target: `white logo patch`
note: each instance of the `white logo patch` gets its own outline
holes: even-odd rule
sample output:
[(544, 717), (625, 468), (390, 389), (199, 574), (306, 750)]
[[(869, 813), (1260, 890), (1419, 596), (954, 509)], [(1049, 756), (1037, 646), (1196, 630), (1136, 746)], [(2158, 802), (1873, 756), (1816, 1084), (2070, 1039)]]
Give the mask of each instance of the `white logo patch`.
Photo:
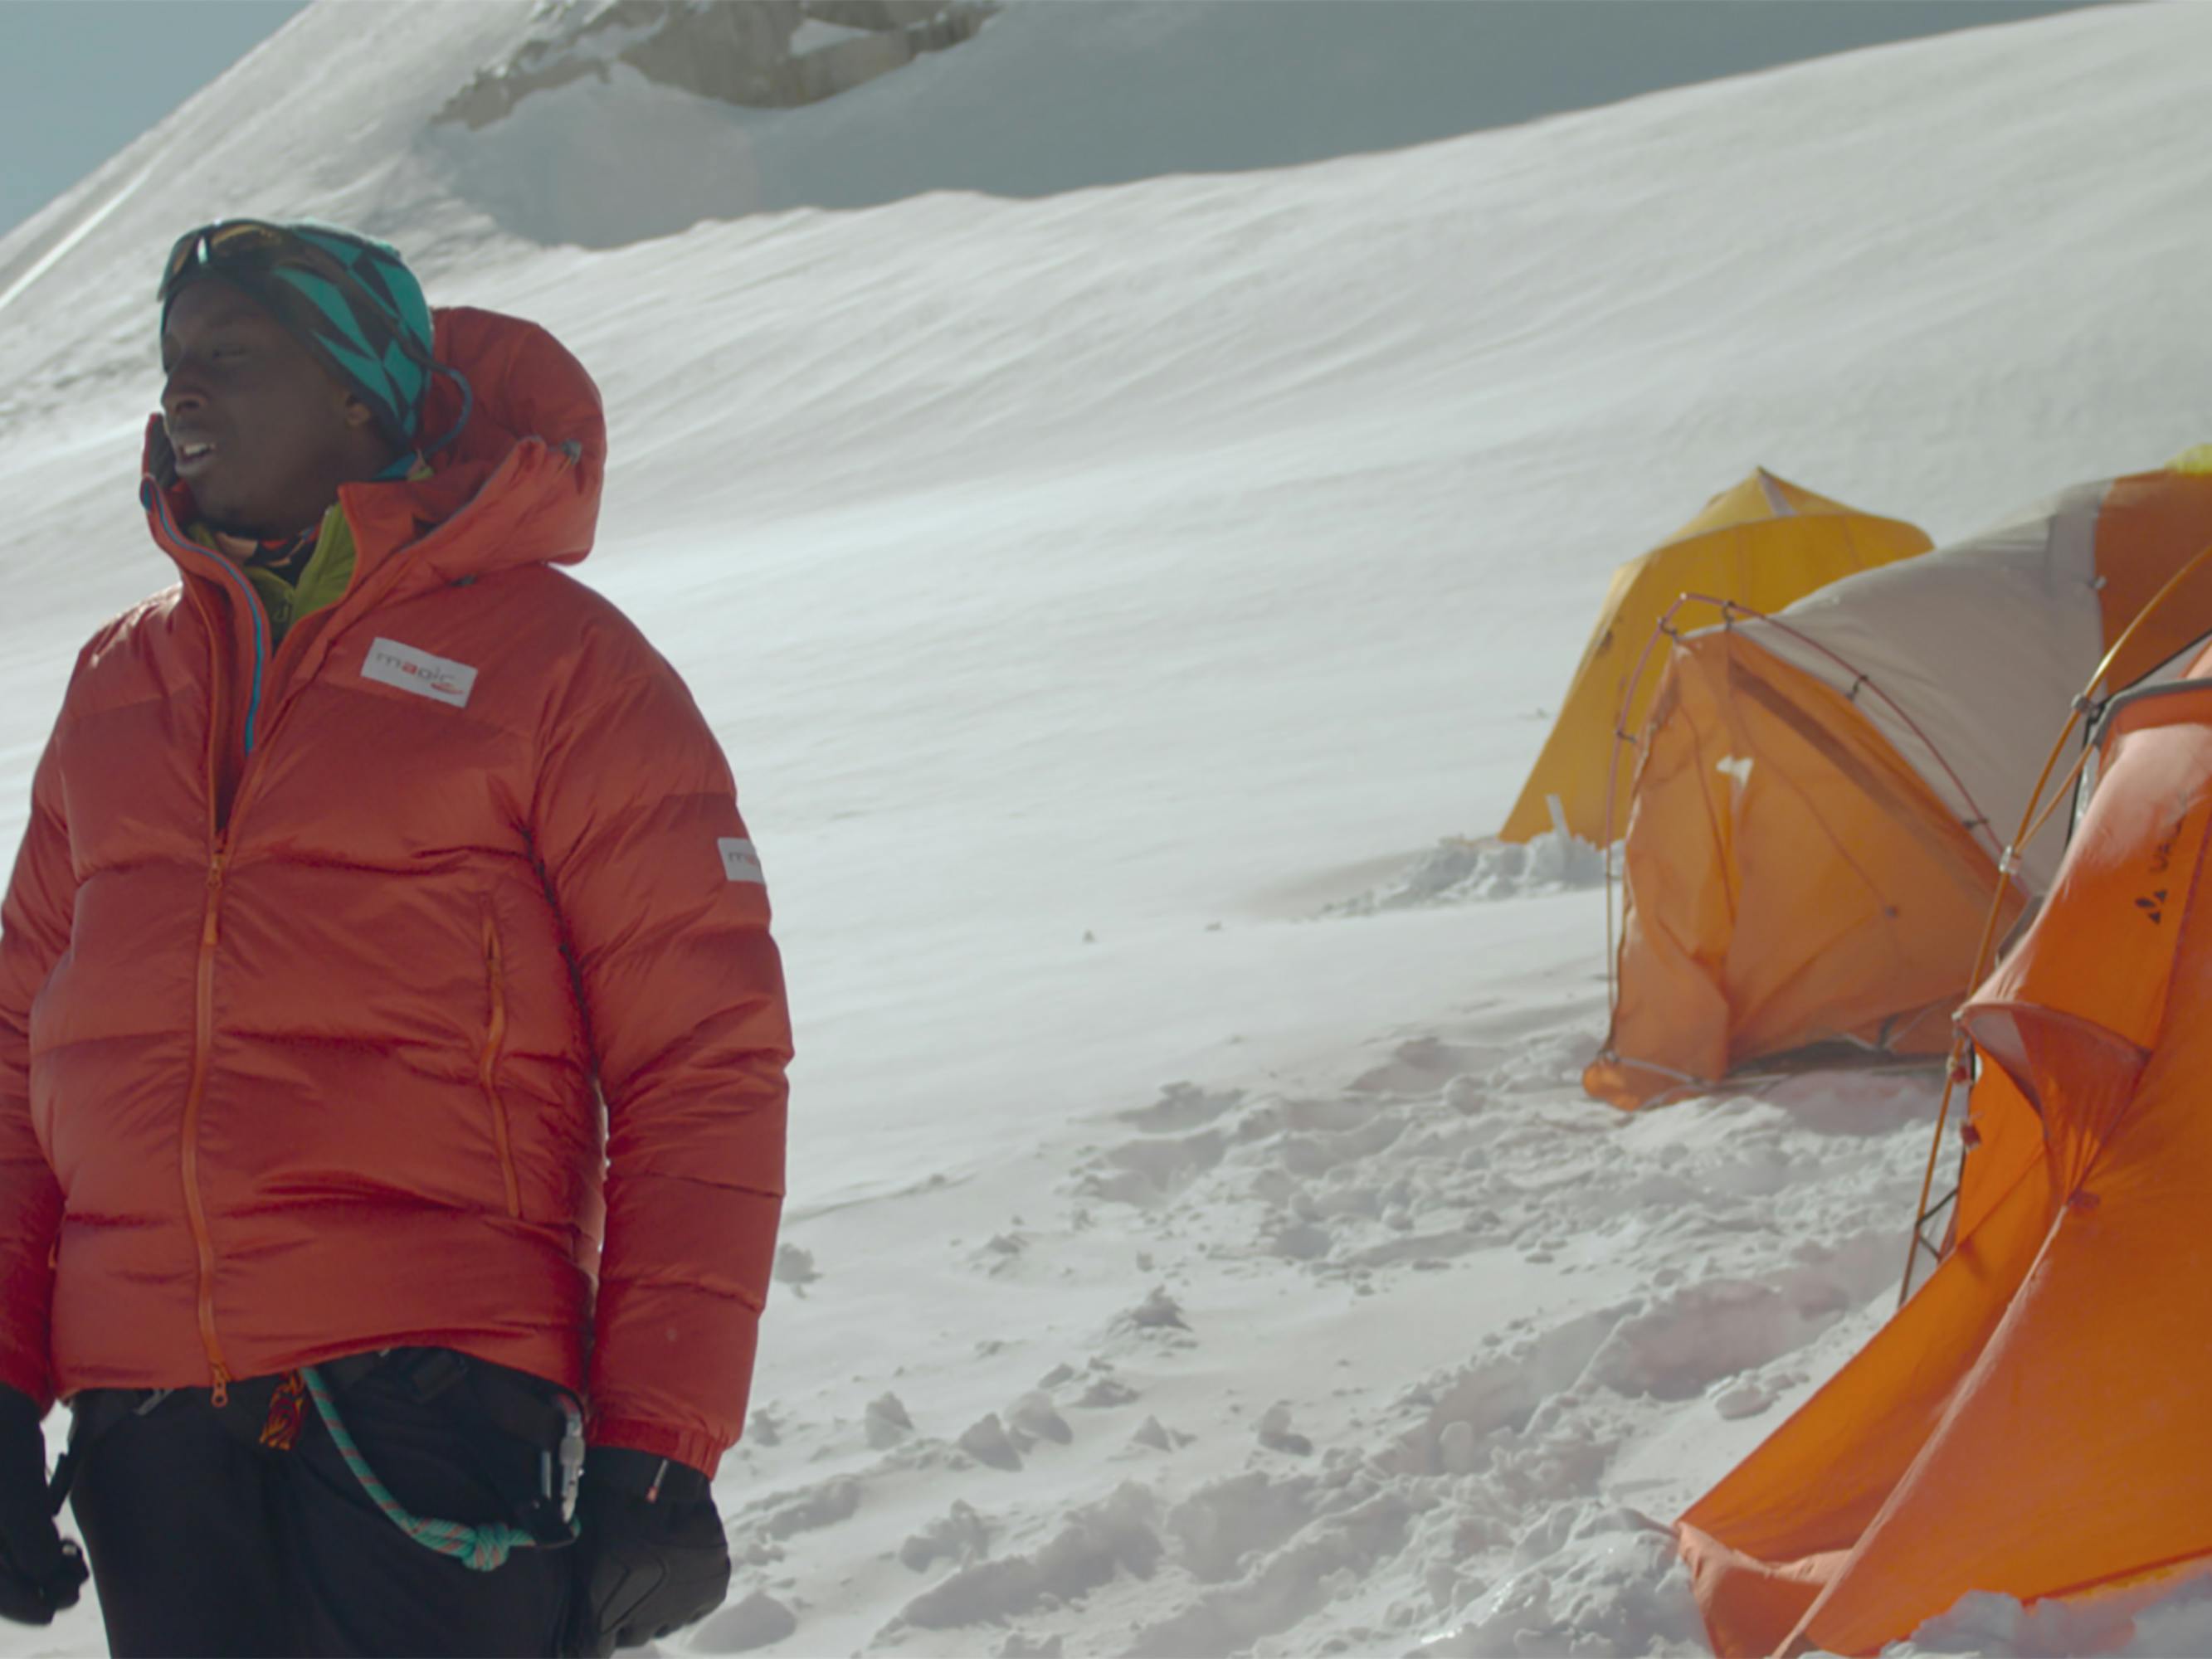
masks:
[(748, 839), (732, 837), (719, 838), (717, 844), (727, 880), (735, 883), (746, 883), (765, 885), (764, 872), (752, 842)]
[(363, 678), (422, 696), (456, 708), (466, 707), (477, 676), (477, 669), (380, 636), (372, 642), (362, 671)]

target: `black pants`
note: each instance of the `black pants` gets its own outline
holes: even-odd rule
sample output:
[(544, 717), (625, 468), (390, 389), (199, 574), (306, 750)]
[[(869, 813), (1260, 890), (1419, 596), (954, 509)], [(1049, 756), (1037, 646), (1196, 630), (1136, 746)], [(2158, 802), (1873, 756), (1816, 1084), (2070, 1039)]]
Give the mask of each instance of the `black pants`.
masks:
[[(141, 1415), (79, 1398), (80, 1425), (102, 1425), (86, 1443), (71, 1496), (113, 1655), (554, 1655), (569, 1597), (571, 1551), (523, 1547), (492, 1572), (477, 1572), (410, 1538), (372, 1501), (338, 1452), (311, 1401), (289, 1450), (262, 1444), (277, 1379), (233, 1384), (226, 1407), (216, 1410), (208, 1389), (178, 1390)], [(533, 1477), (544, 1449), (460, 1415), (459, 1390), (423, 1401), (396, 1363), (373, 1369), (337, 1397), (345, 1427), (392, 1496), (414, 1515), (475, 1525), (514, 1520), (512, 1491)]]

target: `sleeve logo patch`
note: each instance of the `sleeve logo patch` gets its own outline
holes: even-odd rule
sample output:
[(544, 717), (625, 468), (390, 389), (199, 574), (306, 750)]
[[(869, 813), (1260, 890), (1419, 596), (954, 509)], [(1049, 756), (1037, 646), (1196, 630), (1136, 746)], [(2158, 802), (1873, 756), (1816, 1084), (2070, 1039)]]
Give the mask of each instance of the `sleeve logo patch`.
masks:
[(729, 882), (765, 885), (764, 872), (752, 842), (744, 838), (726, 837), (719, 839), (717, 844), (726, 878)]
[(362, 672), (363, 678), (458, 708), (467, 706), (478, 672), (476, 668), (380, 636), (370, 644)]

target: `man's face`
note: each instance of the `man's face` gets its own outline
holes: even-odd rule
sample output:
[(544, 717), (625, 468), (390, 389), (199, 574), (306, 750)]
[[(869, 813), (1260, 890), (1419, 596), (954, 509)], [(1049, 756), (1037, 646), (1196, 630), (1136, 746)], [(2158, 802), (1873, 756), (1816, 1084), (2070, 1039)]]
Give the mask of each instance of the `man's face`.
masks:
[(257, 300), (227, 281), (203, 278), (181, 289), (170, 306), (162, 334), (162, 416), (179, 477), (190, 485), (198, 508), (213, 527), (238, 533), (274, 538), (308, 528), (334, 503), (339, 483), (372, 476), (388, 453), (368, 409), (340, 382)]

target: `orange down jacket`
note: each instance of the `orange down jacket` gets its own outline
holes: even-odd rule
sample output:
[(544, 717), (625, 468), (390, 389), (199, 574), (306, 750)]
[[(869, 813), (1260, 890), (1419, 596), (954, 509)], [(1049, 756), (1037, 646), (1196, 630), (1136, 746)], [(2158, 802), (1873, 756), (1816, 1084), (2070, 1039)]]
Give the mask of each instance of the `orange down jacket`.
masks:
[[(475, 412), (426, 478), (343, 489), (358, 562), (343, 599), (295, 624), (277, 649), (235, 568), (179, 533), (193, 515), (187, 489), (142, 486), (152, 532), (184, 580), (101, 629), (82, 653), (33, 786), (33, 811), (0, 922), (0, 1379), (45, 1402), (88, 1387), (216, 1386), (386, 1345), (447, 1345), (585, 1391), (595, 1441), (671, 1456), (709, 1471), (740, 1430), (781, 1204), (789, 1026), (765, 890), (722, 753), (678, 677), (610, 603), (556, 569), (591, 549), (605, 453), (599, 398), (584, 369), (544, 331), (487, 312), (441, 312), (436, 349), (474, 384)], [(441, 431), (459, 411), (441, 380), (424, 428)]]

